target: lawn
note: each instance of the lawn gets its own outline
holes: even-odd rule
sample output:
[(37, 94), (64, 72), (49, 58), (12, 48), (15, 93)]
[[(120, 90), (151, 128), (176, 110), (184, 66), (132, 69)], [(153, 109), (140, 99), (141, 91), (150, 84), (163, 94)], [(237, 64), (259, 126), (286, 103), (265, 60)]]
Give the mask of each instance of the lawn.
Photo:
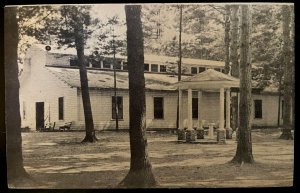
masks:
[[(280, 130), (269, 129), (267, 130), (254, 130), (252, 133), (253, 149), (253, 153), (256, 163), (252, 165), (245, 164), (241, 166), (232, 165), (227, 163), (233, 158), (236, 148), (236, 140), (227, 140), (226, 145), (212, 144), (179, 144), (176, 140), (178, 135), (169, 133), (148, 133), (148, 149), (153, 172), (160, 187), (175, 188), (188, 187), (269, 187), (292, 186), (293, 178), (294, 140), (279, 140)], [(86, 189), (93, 188), (114, 188), (124, 178), (128, 171), (130, 162), (129, 137), (128, 132), (112, 132), (107, 131), (97, 133), (99, 141), (93, 144), (81, 144), (80, 142), (84, 136), (84, 132), (36, 132), (22, 133), (23, 141), (23, 153), (25, 169), (35, 181), (33, 182), (20, 182), (12, 186), (19, 188), (82, 188)]]

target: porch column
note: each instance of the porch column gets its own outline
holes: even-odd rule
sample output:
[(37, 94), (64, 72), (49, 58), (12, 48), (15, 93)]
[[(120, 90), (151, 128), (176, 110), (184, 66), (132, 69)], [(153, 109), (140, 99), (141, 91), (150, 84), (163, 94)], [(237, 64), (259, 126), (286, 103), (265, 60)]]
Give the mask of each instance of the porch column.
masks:
[(191, 142), (196, 141), (196, 132), (193, 128), (192, 111), (192, 89), (188, 89), (188, 126), (186, 136), (186, 142)]
[(193, 126), (192, 122), (193, 124), (192, 119), (192, 89), (188, 89), (188, 130), (192, 130), (193, 129), (192, 124)]
[(224, 88), (220, 88), (220, 104), (219, 119), (219, 128), (220, 130), (224, 129)]
[(183, 90), (179, 89), (179, 104), (178, 108), (179, 106), (178, 111), (178, 123), (179, 129), (183, 129), (182, 120), (182, 91)]
[(219, 118), (219, 128), (217, 132), (217, 139), (218, 143), (223, 144), (225, 143), (226, 132), (224, 128), (224, 88), (220, 88), (220, 97), (219, 101), (220, 105)]
[(228, 139), (232, 139), (232, 130), (230, 124), (230, 105), (231, 101), (230, 96), (230, 89), (229, 87), (226, 91), (226, 138)]
[(179, 141), (184, 140), (186, 140), (186, 132), (184, 130), (182, 122), (182, 91), (183, 93), (182, 89), (178, 88), (178, 132), (177, 130), (178, 134), (178, 139)]
[(200, 108), (201, 104), (202, 96), (202, 91), (198, 91), (198, 129), (202, 129), (202, 120), (200, 111), (201, 107)]
[(202, 102), (201, 99), (202, 101), (202, 91), (198, 91), (198, 122), (197, 133), (196, 131), (197, 135), (197, 139), (204, 139), (204, 130), (202, 124), (201, 112), (200, 111), (201, 107), (200, 106)]

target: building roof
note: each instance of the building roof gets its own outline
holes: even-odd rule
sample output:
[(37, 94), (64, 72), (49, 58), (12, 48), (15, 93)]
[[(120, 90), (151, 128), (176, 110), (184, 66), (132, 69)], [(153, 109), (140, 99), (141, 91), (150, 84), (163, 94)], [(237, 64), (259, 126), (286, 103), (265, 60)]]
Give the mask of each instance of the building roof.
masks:
[[(174, 85), (178, 79), (176, 75), (167, 74), (151, 73), (145, 73), (145, 85), (146, 89), (151, 90), (175, 90)], [(109, 70), (95, 70), (89, 69), (87, 71), (89, 87), (91, 88), (104, 89), (110, 89), (114, 88), (114, 76), (113, 71)], [(79, 69), (71, 68), (53, 67), (47, 66), (46, 68), (59, 79), (67, 84), (71, 87), (76, 87), (81, 88), (80, 84)], [(124, 71), (116, 71), (117, 89), (128, 89), (128, 72)], [(187, 77), (186, 75), (182, 77)]]
[(195, 75), (191, 77), (188, 77), (175, 84), (179, 89), (192, 89), (211, 90), (215, 89), (224, 88), (239, 87), (240, 80), (236, 78), (217, 71), (212, 69), (209, 69), (205, 71)]

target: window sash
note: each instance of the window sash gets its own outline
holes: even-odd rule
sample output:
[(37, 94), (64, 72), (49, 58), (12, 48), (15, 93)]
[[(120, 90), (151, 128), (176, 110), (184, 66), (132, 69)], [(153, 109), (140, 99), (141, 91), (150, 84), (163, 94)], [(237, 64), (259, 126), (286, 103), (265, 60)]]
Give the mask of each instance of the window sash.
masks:
[(163, 119), (164, 117), (164, 111), (163, 106), (164, 102), (163, 101), (163, 97), (154, 97), (154, 119)]
[[(119, 96), (117, 96), (117, 107), (118, 115), (118, 119), (123, 119), (123, 97)], [(117, 112), (116, 114), (115, 101), (115, 96), (112, 96), (112, 119), (116, 119), (116, 116)]]
[(59, 108), (58, 106), (59, 110), (58, 108), (59, 112), (59, 120), (63, 120), (64, 118), (64, 97), (59, 97), (58, 100), (58, 104)]
[(158, 65), (156, 64), (151, 64), (151, 72), (158, 72)]
[(198, 98), (192, 98), (192, 118), (197, 119), (198, 117)]
[(254, 117), (257, 118), (262, 118), (262, 100), (254, 100), (254, 108), (255, 106), (254, 113), (255, 113)]

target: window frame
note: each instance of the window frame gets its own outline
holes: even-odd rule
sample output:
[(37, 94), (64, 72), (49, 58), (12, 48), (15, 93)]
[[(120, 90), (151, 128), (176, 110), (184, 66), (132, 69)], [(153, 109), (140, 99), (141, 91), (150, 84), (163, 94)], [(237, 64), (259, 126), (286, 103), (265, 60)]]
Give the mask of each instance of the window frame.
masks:
[[(198, 72), (198, 71), (197, 67), (191, 67), (191, 74), (197, 74)], [(192, 72), (195, 70), (196, 70), (196, 72)]]
[[(263, 118), (262, 114), (263, 116), (262, 101), (261, 99), (255, 99), (254, 102), (254, 118), (257, 119), (261, 119)], [(258, 104), (259, 106), (257, 106)], [(258, 109), (256, 108), (258, 107)]]
[[(159, 70), (161, 72), (166, 72), (167, 70), (167, 66), (165, 65), (160, 65)], [(163, 69), (163, 70), (162, 71), (162, 69)]]
[[(198, 67), (198, 73), (204, 72), (206, 69), (205, 67)], [(200, 71), (200, 69), (201, 69), (201, 70)]]
[[(123, 96), (116, 96), (117, 97), (118, 113), (118, 120), (123, 120), (124, 115), (123, 110), (124, 109), (123, 106), (124, 102), (123, 104)], [(111, 102), (112, 102), (111, 105), (111, 111), (112, 109), (111, 113), (112, 111), (111, 118), (112, 120), (116, 120), (115, 106), (113, 105), (115, 104), (114, 101), (115, 96), (112, 96), (111, 99), (112, 99)], [(121, 102), (119, 106), (119, 103), (119, 99), (121, 99)]]
[(58, 120), (64, 120), (64, 97), (58, 97)]
[(144, 71), (149, 72), (150, 70), (150, 64), (148, 63), (144, 63)]
[[(153, 115), (154, 119), (164, 119), (164, 98), (160, 96), (156, 96), (158, 97), (153, 97)], [(157, 99), (161, 99), (161, 107), (159, 107), (156, 105), (156, 101)], [(156, 112), (159, 111), (161, 112)]]
[[(151, 68), (150, 66), (151, 69), (151, 72), (159, 72), (158, 64), (151, 64)], [(153, 67), (156, 69), (155, 71), (153, 68)]]

